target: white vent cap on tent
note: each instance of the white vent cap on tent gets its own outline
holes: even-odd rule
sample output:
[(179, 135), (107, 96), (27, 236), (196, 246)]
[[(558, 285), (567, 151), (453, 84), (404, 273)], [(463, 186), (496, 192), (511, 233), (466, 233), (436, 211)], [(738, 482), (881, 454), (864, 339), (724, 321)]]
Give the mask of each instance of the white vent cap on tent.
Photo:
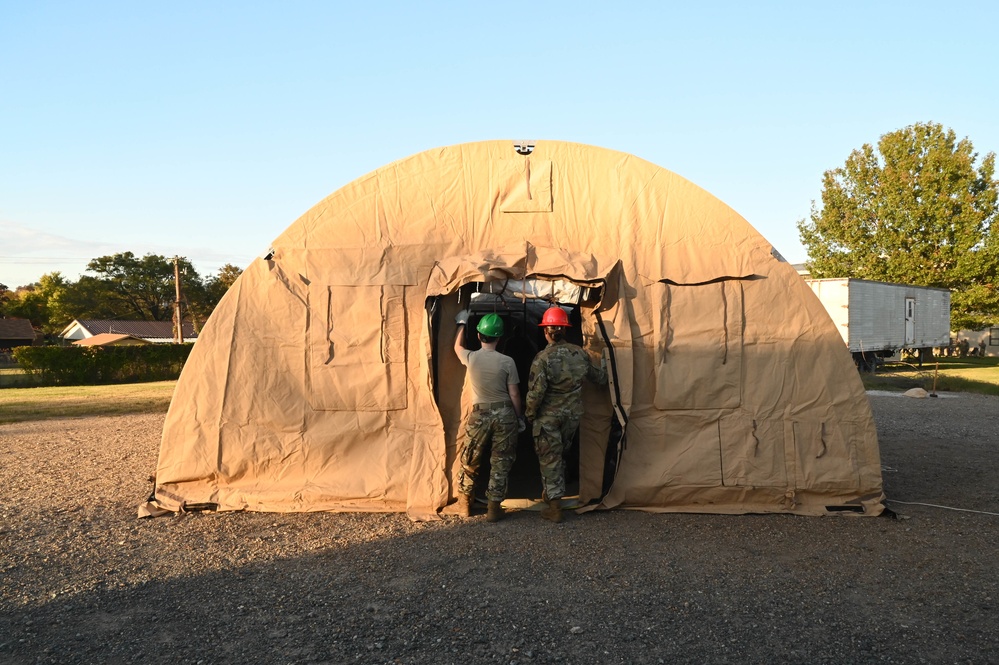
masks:
[(516, 152), (521, 155), (529, 155), (533, 152), (536, 142), (534, 141), (526, 141), (523, 140), (519, 141), (514, 141), (513, 145)]

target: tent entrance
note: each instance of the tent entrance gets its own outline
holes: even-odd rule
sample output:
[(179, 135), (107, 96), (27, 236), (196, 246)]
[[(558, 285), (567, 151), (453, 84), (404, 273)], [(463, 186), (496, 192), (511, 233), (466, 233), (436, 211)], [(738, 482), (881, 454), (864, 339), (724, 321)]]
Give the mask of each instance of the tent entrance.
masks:
[[(568, 311), (571, 326), (567, 341), (583, 345), (581, 320), (598, 305), (603, 294), (603, 283), (581, 284), (559, 278), (537, 277), (520, 280), (508, 279), (465, 284), (452, 293), (428, 299), (428, 310), (431, 314), (432, 348), (431, 364), (435, 399), (442, 414), (454, 411), (454, 399), (462, 398), (447, 380), (448, 369), (458, 363), (452, 352), (454, 330), (450, 312), (468, 308), (472, 314), (465, 329), (464, 346), (472, 350), (481, 348), (474, 329), (481, 317), (488, 313), (498, 313), (504, 321), (505, 333), (498, 345), (499, 351), (513, 358), (518, 370), (522, 398), (526, 398), (530, 368), (535, 356), (547, 345), (539, 324), (544, 313), (554, 303)], [(542, 480), (530, 430), (519, 434), (516, 460), (509, 479), (507, 501), (522, 505), (541, 500)], [(566, 497), (578, 496), (579, 488), (579, 433), (566, 455)], [(476, 496), (484, 501), (489, 472), (488, 459), (484, 459), (477, 475)], [(461, 422), (456, 433), (455, 446), (460, 446), (464, 429)], [(611, 455), (604, 469), (613, 468), (617, 455)]]

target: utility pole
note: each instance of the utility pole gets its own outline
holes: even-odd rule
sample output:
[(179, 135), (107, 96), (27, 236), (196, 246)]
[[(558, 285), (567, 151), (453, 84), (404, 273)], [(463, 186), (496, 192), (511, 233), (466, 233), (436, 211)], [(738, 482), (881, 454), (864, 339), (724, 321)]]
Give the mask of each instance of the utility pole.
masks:
[(176, 297), (174, 305), (174, 321), (175, 331), (174, 338), (176, 343), (184, 343), (182, 324), (183, 325), (181, 306), (182, 295), (181, 288), (179, 265), (179, 259), (176, 255), (173, 260), (174, 262), (174, 270)]

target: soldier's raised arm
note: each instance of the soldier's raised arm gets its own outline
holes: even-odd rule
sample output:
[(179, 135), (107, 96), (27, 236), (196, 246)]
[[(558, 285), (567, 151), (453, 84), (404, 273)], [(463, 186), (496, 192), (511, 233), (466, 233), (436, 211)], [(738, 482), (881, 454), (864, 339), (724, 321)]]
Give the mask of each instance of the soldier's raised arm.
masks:
[(606, 367), (606, 362), (602, 355), (599, 366), (594, 366), (590, 361), (587, 371), (586, 378), (592, 382), (602, 386), (608, 384), (608, 375)]

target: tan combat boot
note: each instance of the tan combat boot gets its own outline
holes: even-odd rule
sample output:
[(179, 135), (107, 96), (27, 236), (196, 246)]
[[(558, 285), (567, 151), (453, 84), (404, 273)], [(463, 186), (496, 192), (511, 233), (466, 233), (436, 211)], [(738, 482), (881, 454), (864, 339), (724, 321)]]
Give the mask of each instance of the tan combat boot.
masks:
[(504, 512), (500, 501), (496, 501), (490, 500), (488, 503), (486, 518), (486, 522), (498, 522), (503, 518)]
[(546, 520), (556, 523), (560, 523), (563, 518), (560, 499), (552, 499), (547, 501), (547, 505), (541, 510), (541, 517)]
[(457, 512), (460, 517), (471, 517), (471, 504), (472, 498), (470, 494), (457, 493)]

